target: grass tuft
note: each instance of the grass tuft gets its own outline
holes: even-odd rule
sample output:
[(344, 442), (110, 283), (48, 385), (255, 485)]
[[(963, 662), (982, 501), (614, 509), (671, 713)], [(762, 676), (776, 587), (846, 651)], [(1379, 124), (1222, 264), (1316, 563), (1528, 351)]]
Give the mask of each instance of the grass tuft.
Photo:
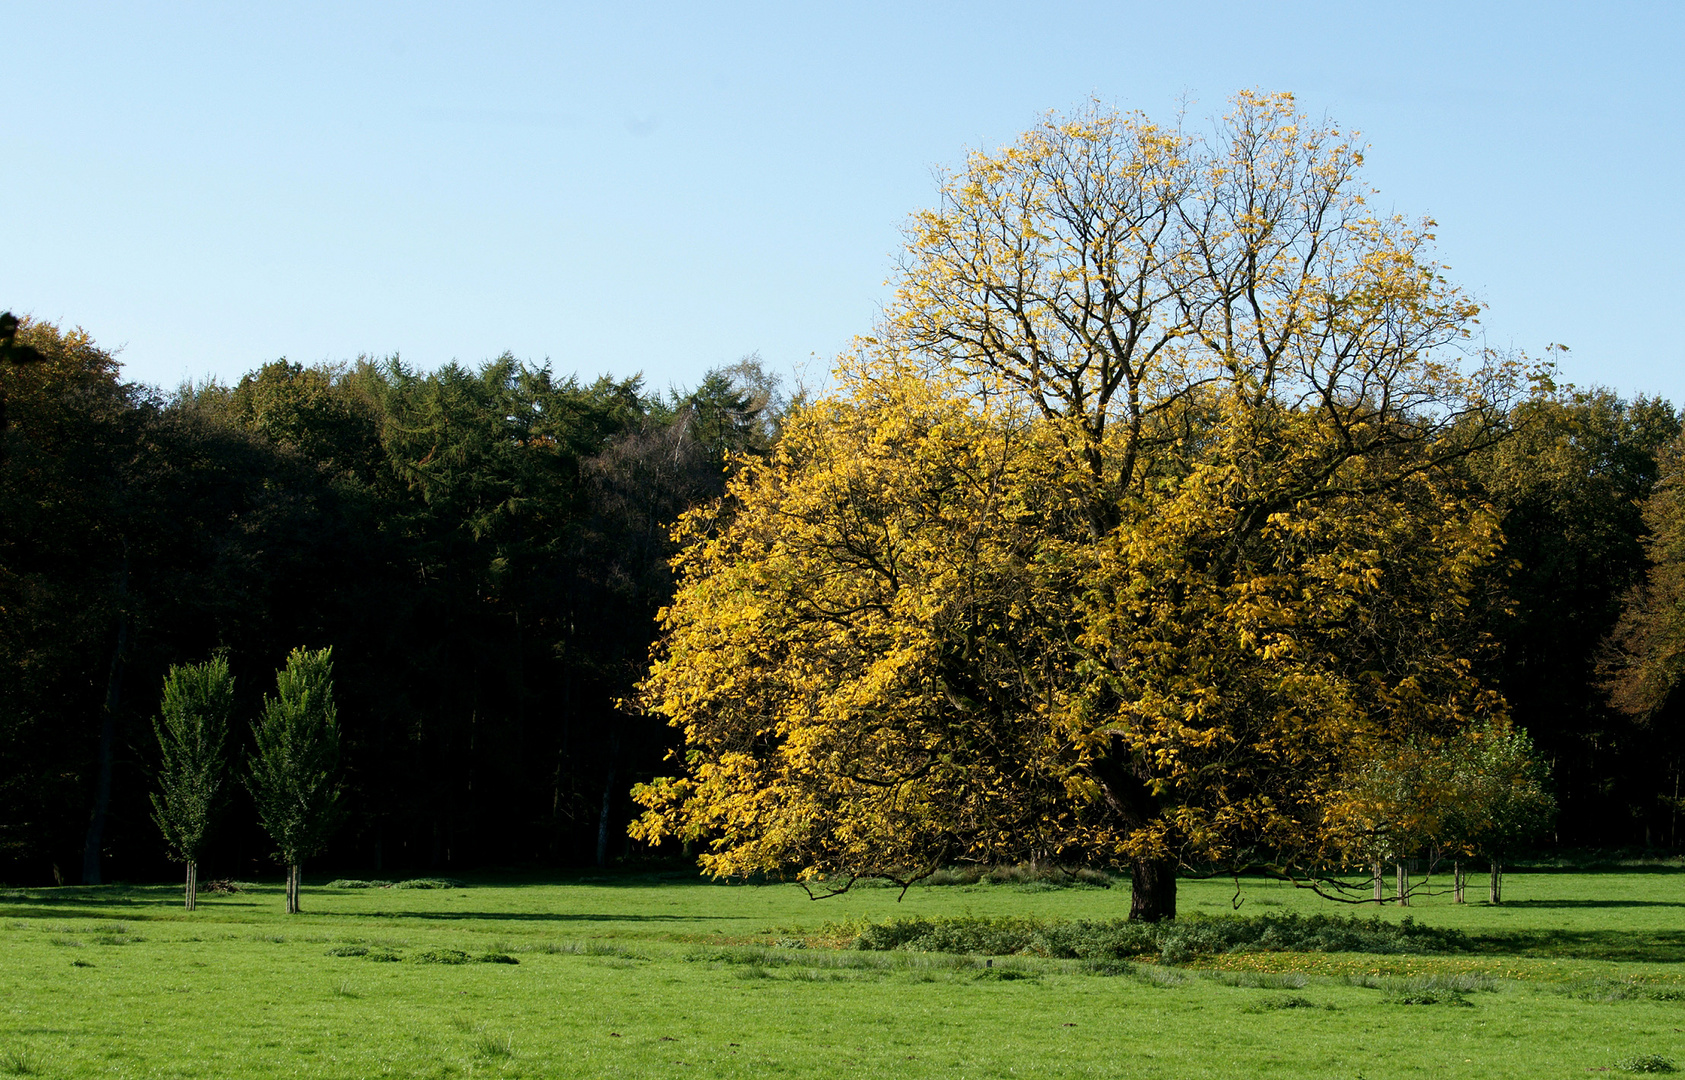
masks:
[(1319, 1003), (1301, 995), (1293, 995), (1288, 997), (1267, 999), (1247, 1006), (1243, 1011), (1251, 1013), (1300, 1009), (1311, 1009), (1327, 1011), (1334, 1011), (1337, 1007), (1330, 1003)]
[(414, 955), (411, 960), (416, 963), (456, 965), (469, 963), (473, 958), (467, 953), (458, 949), (446, 948), (435, 948), (422, 951)]
[(506, 1034), (499, 1036), (488, 1033), (482, 1033), (475, 1050), (481, 1057), (496, 1058), (510, 1058), (514, 1057), (512, 1035)]
[(1498, 980), (1487, 974), (1476, 972), (1466, 972), (1408, 977), (1369, 975), (1348, 976), (1338, 981), (1348, 985), (1381, 990), (1397, 995), (1406, 995), (1425, 992), (1443, 992), (1459, 994), (1474, 992), (1495, 992), (1499, 987)]
[(611, 942), (588, 941), (559, 943), (553, 942), (544, 942), (531, 947), (531, 951), (552, 955), (570, 955), (605, 956), (629, 960), (648, 961), (650, 957), (628, 947)]
[(1458, 1007), (1472, 1007), (1473, 1003), (1468, 1000), (1466, 993), (1454, 990), (1438, 989), (1422, 989), (1390, 993), (1383, 999), (1386, 1004), (1399, 1005), (1444, 1005)]
[(1014, 968), (986, 968), (977, 972), (974, 977), (979, 980), (1012, 981), (1040, 978), (1035, 972)]
[(1601, 1003), (1607, 1003), (1634, 1000), (1647, 1000), (1674, 1002), (1685, 1000), (1685, 988), (1674, 984), (1659, 985), (1632, 980), (1615, 980), (1604, 978), (1578, 980), (1561, 988), (1563, 993), (1580, 1000)]
[(42, 1065), (25, 1049), (8, 1049), (0, 1052), (0, 1073), (16, 1076), (37, 1075), (43, 1072)]
[(1616, 1064), (1614, 1068), (1631, 1073), (1669, 1073), (1677, 1071), (1671, 1059), (1659, 1055), (1651, 1054), (1626, 1059)]

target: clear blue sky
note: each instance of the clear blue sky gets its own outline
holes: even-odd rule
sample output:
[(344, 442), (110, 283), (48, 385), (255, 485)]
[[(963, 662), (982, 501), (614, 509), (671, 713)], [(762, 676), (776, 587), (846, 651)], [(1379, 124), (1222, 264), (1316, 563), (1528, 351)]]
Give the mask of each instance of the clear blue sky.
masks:
[(695, 383), (703, 371), (754, 350), (781, 369), (809, 362), (815, 373), (875, 316), (904, 216), (933, 198), (932, 168), (1010, 139), (1044, 112), (1098, 98), (1167, 119), (1186, 96), (1196, 117), (1218, 112), (1238, 87), (1294, 91), (1307, 109), (1363, 131), (1383, 207), (1439, 219), (1440, 254), (1458, 280), (1491, 306), (1483, 321), (1489, 344), (1533, 351), (1566, 342), (1574, 381), (1685, 400), (1685, 347), (1679, 331), (1685, 240), (1685, 4), (1020, 3), (882, 4), (85, 4), (7, 2), (0, 59), (0, 306), (86, 329), (121, 354), (131, 378), (166, 386), (212, 373), (226, 380), (277, 356), (308, 362), (396, 352), (422, 367), (510, 352), (584, 374), (644, 372), (654, 386)]

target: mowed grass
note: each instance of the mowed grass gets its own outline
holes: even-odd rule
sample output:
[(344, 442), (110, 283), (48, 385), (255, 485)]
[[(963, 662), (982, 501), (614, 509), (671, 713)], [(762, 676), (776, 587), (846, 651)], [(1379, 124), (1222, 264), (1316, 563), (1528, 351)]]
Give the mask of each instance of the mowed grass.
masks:
[[(941, 1077), (1571, 1077), (1664, 1057), (1685, 1068), (1685, 872), (1651, 868), (1603, 873), (1511, 873), (1504, 907), (1454, 906), (1444, 896), (1357, 914), (1461, 928), (1472, 937), (1468, 952), (1424, 956), (1240, 952), (1177, 968), (1146, 959), (1133, 965), (840, 950), (848, 923), (918, 915), (1112, 919), (1127, 913), (1127, 889), (1002, 884), (866, 890), (814, 903), (792, 885), (715, 885), (677, 874), (535, 881), (485, 880), (442, 891), (305, 889), (303, 915), (284, 916), (281, 884), (201, 899), (198, 912), (182, 912), (176, 887), (0, 891), (0, 1074), (58, 1077), (850, 1076)], [(1245, 880), (1240, 914), (1345, 910), (1285, 884)], [(1232, 913), (1232, 880), (1183, 881), (1179, 905), (1185, 918)]]

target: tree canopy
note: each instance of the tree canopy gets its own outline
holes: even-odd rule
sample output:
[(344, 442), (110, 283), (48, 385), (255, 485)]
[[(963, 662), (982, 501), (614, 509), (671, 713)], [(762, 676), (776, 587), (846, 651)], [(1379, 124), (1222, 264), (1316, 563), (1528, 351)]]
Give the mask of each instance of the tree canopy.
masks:
[[(1289, 98), (1242, 95), (1209, 139), (1094, 108), (1046, 123), (945, 181), (940, 206), (913, 217), (897, 295), (880, 330), (840, 372), (841, 399), (803, 412), (768, 467), (743, 473), (720, 508), (691, 513), (682, 581), (646, 693), (650, 707), (686, 730), (691, 778), (644, 787), (643, 836), (712, 834), (716, 870), (918, 876), (948, 857), (998, 857), (1026, 847), (1130, 864), (1141, 918), (1172, 916), (1177, 863), (1327, 865), (1339, 785), (1361, 756), (1420, 732), (1453, 731), (1503, 706), (1471, 673), (1475, 632), (1464, 617), (1476, 572), (1498, 549), (1497, 521), (1457, 472), (1463, 460), (1499, 439), (1518, 375), (1514, 365), (1447, 354), (1476, 313), (1428, 256), (1429, 227), (1371, 215), (1357, 177), (1362, 155), (1335, 130), (1297, 115)], [(959, 614), (960, 597), (988, 598)]]

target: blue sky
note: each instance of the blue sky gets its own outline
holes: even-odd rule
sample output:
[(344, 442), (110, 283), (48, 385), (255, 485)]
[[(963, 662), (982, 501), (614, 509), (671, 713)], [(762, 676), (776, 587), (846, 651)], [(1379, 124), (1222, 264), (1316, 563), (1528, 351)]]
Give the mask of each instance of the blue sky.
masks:
[(1555, 341), (1571, 346), (1564, 368), (1574, 381), (1685, 401), (1685, 342), (1678, 329), (1685, 243), (1685, 4), (1133, 4), (573, 5), (569, 4), (93, 5), (12, 1), (5, 6), (0, 183), (0, 306), (86, 328), (123, 358), (129, 377), (166, 386), (212, 374), (228, 380), (276, 356), (307, 362), (395, 352), (422, 368), (504, 352), (586, 374), (643, 372), (654, 386), (694, 383), (706, 369), (757, 350), (772, 366), (820, 375), (852, 335), (870, 330), (906, 214), (932, 201), (932, 169), (1010, 139), (1046, 112), (1094, 97), (1168, 120), (1185, 98), (1195, 117), (1216, 113), (1239, 87), (1294, 91), (1305, 108), (1363, 132), (1382, 207), (1438, 219), (1441, 260), (1489, 309), (1482, 321), (1488, 344), (1539, 352)]

